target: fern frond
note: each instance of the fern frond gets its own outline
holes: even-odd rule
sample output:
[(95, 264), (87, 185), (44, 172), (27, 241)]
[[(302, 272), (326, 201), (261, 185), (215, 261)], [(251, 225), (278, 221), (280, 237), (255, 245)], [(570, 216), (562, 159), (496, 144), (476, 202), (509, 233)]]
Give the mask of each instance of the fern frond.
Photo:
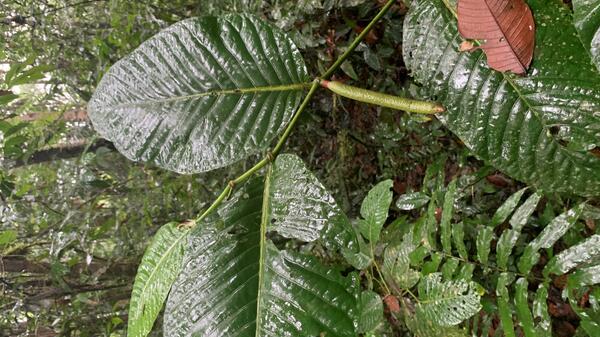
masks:
[(565, 273), (578, 266), (596, 264), (600, 261), (600, 235), (596, 234), (586, 239), (580, 243), (554, 256), (546, 266), (543, 272), (545, 276), (552, 274), (560, 275)]
[(535, 239), (529, 243), (519, 261), (518, 264), (519, 271), (524, 274), (527, 274), (538, 261), (540, 256), (538, 252), (539, 249), (552, 247), (558, 240), (566, 234), (568, 230), (572, 227), (582, 214), (585, 204), (580, 204), (580, 205), (564, 213), (553, 219)]
[(526, 337), (537, 337), (536, 334), (532, 314), (529, 307), (528, 296), (528, 281), (524, 278), (519, 278), (515, 284), (515, 306), (518, 320)]
[(486, 265), (488, 262), (489, 255), (491, 247), (491, 243), (495, 235), (492, 227), (486, 226), (479, 226), (479, 233), (476, 240), (477, 258), (481, 264)]
[(450, 225), (454, 209), (454, 204), (457, 187), (457, 181), (453, 180), (448, 186), (448, 190), (445, 194), (441, 218), (440, 223), (441, 241), (444, 253), (450, 254), (452, 249), (451, 240), (452, 229)]
[(464, 241), (464, 224), (461, 222), (458, 223), (453, 225), (452, 228), (452, 232), (453, 244), (459, 255), (462, 259), (468, 259), (468, 254)]
[(507, 286), (510, 282), (510, 275), (507, 273), (501, 273), (498, 279), (496, 291), (499, 317), (500, 317), (501, 327), (504, 332), (504, 337), (515, 337), (515, 333), (512, 318), (512, 311), (509, 304), (509, 298), (510, 300), (509, 292)]
[(500, 269), (507, 269), (508, 265), (508, 260), (524, 226), (534, 211), (541, 197), (539, 193), (534, 193), (518, 208), (510, 219), (510, 223), (512, 228), (505, 231), (501, 234), (496, 247), (497, 257), (497, 264)]
[[(480, 299), (485, 292), (475, 280), (480, 279), (491, 291), (495, 286), (497, 311), (492, 316), (483, 312), (462, 327), (469, 326), (474, 337), (488, 335), (494, 317), (500, 317), (500, 326), (494, 327), (497, 336), (516, 337), (515, 322), (521, 327), (518, 332), (526, 337), (550, 337), (552, 333), (551, 319), (548, 310), (547, 300), (551, 274), (561, 275), (576, 267), (583, 268), (569, 278), (569, 282), (578, 285), (595, 284), (600, 282), (600, 235), (595, 235), (554, 256), (546, 266), (541, 280), (536, 280), (537, 291), (529, 293), (529, 275), (534, 266), (539, 263), (542, 249), (550, 249), (573, 228), (586, 208), (586, 204), (580, 204), (549, 221), (536, 238), (523, 230), (527, 224), (537, 222), (534, 213), (542, 197), (541, 193), (535, 192), (526, 197), (527, 188), (517, 191), (500, 206), (489, 223), (470, 229), (471, 219), (463, 219), (455, 223), (454, 205), (461, 196), (456, 179), (444, 190), (443, 185), (438, 185), (433, 193), (426, 212), (409, 230), (400, 243), (387, 245), (384, 255), (383, 274), (387, 281), (400, 288), (399, 296), (411, 295), (415, 302), (414, 307), (405, 311), (404, 318), (410, 330), (417, 336), (449, 336), (446, 327), (456, 327), (481, 311)], [(582, 321), (589, 327), (600, 326), (600, 320), (596, 323), (588, 310), (580, 310)], [(443, 200), (442, 216), (438, 224), (434, 212), (439, 206), (438, 200)], [(514, 249), (520, 240), (527, 241), (524, 250)], [(501, 224), (510, 226), (499, 232)], [(459, 327), (453, 332), (465, 334)], [(417, 292), (411, 291), (417, 283)], [(479, 320), (488, 324), (479, 326)], [(600, 319), (600, 303), (598, 313)]]
[(428, 320), (440, 326), (453, 326), (458, 324), (476, 314), (481, 309), (480, 300), (480, 295), (477, 291), (477, 285), (473, 282), (469, 282), (462, 280), (442, 281), (442, 275), (439, 273), (433, 273), (424, 277), (419, 284), (418, 289), (419, 302), (416, 308), (417, 316), (424, 320)]
[(509, 197), (497, 210), (492, 218), (490, 222), (490, 227), (496, 227), (501, 224), (505, 222), (512, 213), (520, 201), (523, 195), (528, 188), (523, 188)]
[(533, 303), (533, 312), (534, 320), (537, 322), (536, 327), (536, 332), (538, 337), (551, 337), (552, 335), (551, 317), (548, 311), (547, 298), (548, 300), (548, 284), (542, 283), (538, 286)]
[(418, 317), (411, 317), (406, 322), (407, 326), (412, 333), (414, 337), (467, 337), (467, 332), (463, 329), (455, 326), (451, 327), (441, 327), (429, 321), (421, 319)]

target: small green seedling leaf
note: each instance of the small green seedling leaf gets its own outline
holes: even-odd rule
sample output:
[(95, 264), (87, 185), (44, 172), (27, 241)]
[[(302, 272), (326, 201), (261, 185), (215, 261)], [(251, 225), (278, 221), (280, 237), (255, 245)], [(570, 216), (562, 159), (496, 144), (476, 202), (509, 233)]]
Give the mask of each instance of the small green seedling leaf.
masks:
[(360, 212), (363, 219), (359, 223), (359, 232), (374, 246), (378, 241), (381, 230), (388, 216), (388, 212), (392, 201), (393, 194), (391, 190), (393, 184), (392, 180), (386, 180), (379, 183), (369, 191), (368, 195), (363, 201)]
[(414, 193), (409, 193), (401, 195), (396, 202), (396, 207), (401, 210), (408, 211), (420, 208), (424, 206), (429, 202), (430, 198), (426, 193), (420, 192), (412, 192)]

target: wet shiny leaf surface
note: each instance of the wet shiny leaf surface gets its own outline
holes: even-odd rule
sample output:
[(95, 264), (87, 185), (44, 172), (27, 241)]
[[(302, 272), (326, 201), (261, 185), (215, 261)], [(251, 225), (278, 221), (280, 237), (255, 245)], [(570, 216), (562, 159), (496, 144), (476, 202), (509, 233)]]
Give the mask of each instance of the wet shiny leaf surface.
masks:
[(529, 308), (528, 295), (528, 281), (524, 278), (519, 278), (515, 283), (515, 298), (514, 300), (515, 304), (516, 314), (519, 323), (523, 331), (525, 337), (538, 337), (535, 331), (534, 324), (532, 314)]
[(147, 248), (137, 272), (130, 301), (127, 336), (144, 337), (150, 332), (157, 317), (163, 306), (172, 285), (180, 271), (184, 253), (185, 239), (187, 232), (177, 228), (177, 223), (170, 223), (165, 225), (157, 232), (148, 248)]
[(574, 22), (579, 34), (579, 36), (585, 48), (590, 52), (593, 61), (598, 69), (600, 70), (600, 0), (573, 0)]
[(519, 270), (524, 274), (528, 274), (533, 266), (537, 263), (540, 257), (538, 250), (544, 248), (551, 248), (558, 240), (564, 236), (580, 217), (584, 207), (584, 203), (560, 215), (552, 220), (536, 238), (527, 245), (523, 254), (518, 263)]
[(554, 256), (548, 263), (544, 269), (544, 275), (554, 274), (558, 275), (563, 274), (576, 267), (588, 264), (597, 264), (600, 260), (600, 235), (593, 235), (578, 244), (567, 249)]
[(284, 154), (277, 157), (272, 173), (271, 196), (271, 218), (270, 229), (276, 231), (284, 237), (298, 239), (305, 242), (311, 242), (321, 238), (324, 245), (333, 250), (343, 248), (358, 252), (358, 245), (356, 235), (351, 226), (347, 217), (341, 210), (330, 193), (306, 167), (302, 160), (296, 155)]
[(404, 236), (403, 240), (399, 243), (387, 246), (384, 253), (384, 258), (382, 268), (383, 275), (388, 283), (393, 284), (402, 289), (409, 289), (415, 286), (421, 277), (420, 273), (410, 268), (410, 259), (409, 255), (418, 247), (413, 243), (412, 238), (413, 234), (410, 232)]
[(375, 329), (383, 320), (384, 316), (383, 317), (384, 312), (383, 303), (381, 297), (376, 293), (372, 291), (367, 290), (362, 292), (360, 297), (360, 301), (361, 313), (358, 326), (359, 326), (358, 331), (362, 333), (366, 333)]
[(251, 16), (232, 15), (223, 17), (206, 17), (184, 20), (162, 31), (144, 43), (131, 54), (115, 64), (103, 78), (89, 104), (88, 111), (95, 128), (102, 136), (114, 142), (119, 151), (132, 160), (150, 162), (167, 169), (183, 173), (202, 172), (225, 166), (265, 149), (290, 119), (302, 96), (307, 74), (303, 59), (291, 40), (275, 27)]
[(412, 192), (414, 193), (409, 193), (401, 195), (396, 202), (396, 207), (402, 210), (408, 211), (409, 210), (417, 209), (424, 206), (429, 202), (430, 198), (426, 193), (420, 192)]
[[(344, 277), (336, 266), (325, 266), (317, 258), (287, 249), (278, 248), (269, 238), (274, 232), (305, 242), (334, 237), (333, 249), (340, 249), (340, 244), (351, 245), (352, 238), (344, 228), (348, 223), (340, 220), (339, 210), (324, 188), (297, 157), (283, 154), (276, 161), (265, 184), (257, 178), (248, 183), (219, 210), (219, 214), (203, 224), (191, 235), (182, 273), (174, 285), (167, 304), (164, 326), (164, 336), (295, 336), (300, 335), (355, 336), (361, 311), (358, 275), (353, 273)], [(318, 199), (315, 190), (323, 193)], [(294, 186), (279, 186), (282, 182)]]
[(489, 70), (483, 52), (462, 53), (457, 50), (463, 38), (459, 36), (454, 8), (448, 9), (442, 0), (413, 0), (404, 25), (403, 50), (406, 63), (416, 80), (424, 86), (423, 96), (438, 100), (447, 108), (447, 112), (438, 116), (477, 156), (515, 178), (547, 191), (564, 192), (585, 195), (600, 195), (600, 159), (588, 151), (598, 145), (600, 137), (600, 77), (578, 38), (568, 9), (558, 1), (549, 2), (538, 0), (528, 1), (536, 22), (536, 48), (533, 64), (524, 78)]
[(417, 317), (434, 323), (440, 326), (452, 326), (458, 324), (477, 313), (481, 308), (480, 301), (480, 297), (476, 292), (476, 285), (472, 282), (467, 282), (462, 280), (450, 281), (442, 281), (441, 273), (433, 273), (422, 279), (418, 286), (420, 302), (417, 307)]

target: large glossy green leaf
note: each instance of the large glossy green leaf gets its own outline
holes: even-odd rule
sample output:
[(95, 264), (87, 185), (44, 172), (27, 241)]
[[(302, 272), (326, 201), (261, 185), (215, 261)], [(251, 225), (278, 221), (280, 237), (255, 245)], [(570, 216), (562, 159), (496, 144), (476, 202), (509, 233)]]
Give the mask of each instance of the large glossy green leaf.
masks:
[(115, 64), (103, 78), (89, 104), (88, 111), (95, 128), (101, 135), (114, 142), (119, 151), (131, 159), (150, 162), (167, 169), (185, 173), (206, 171), (227, 165), (265, 149), (289, 120), (302, 97), (307, 75), (304, 62), (299, 52), (288, 37), (272, 25), (250, 16), (230, 15), (231, 16), (193, 18), (177, 23), (154, 36), (129, 55)]
[[(340, 222), (332, 198), (324, 191), (324, 196), (310, 194), (323, 186), (308, 172), (298, 158), (293, 156), (279, 156), (265, 183), (257, 179), (250, 181), (221, 208), (216, 216), (191, 234), (182, 272), (173, 288), (167, 304), (164, 328), (164, 336), (318, 336), (323, 333), (327, 336), (355, 336), (361, 314), (360, 291), (357, 274), (342, 276), (339, 268), (324, 265), (314, 257), (289, 250), (278, 248), (269, 238), (277, 232), (300, 241), (325, 239), (335, 232), (339, 243), (352, 244), (345, 237), (346, 230), (335, 227), (348, 226), (348, 222)], [(287, 201), (303, 211), (283, 208)], [(290, 189), (275, 185), (282, 183), (297, 185)], [(283, 178), (282, 169), (289, 174)], [(304, 223), (306, 230), (299, 230)]]
[(573, 0), (574, 22), (580, 38), (585, 48), (589, 50), (593, 61), (600, 71), (600, 0)]
[(160, 228), (153, 238), (143, 257), (137, 272), (135, 279), (130, 302), (127, 335), (133, 337), (144, 337), (151, 331), (153, 324), (162, 308), (171, 287), (180, 271), (184, 253), (184, 248), (186, 241), (187, 231), (178, 228), (176, 223), (169, 223)]
[(589, 195), (600, 195), (600, 159), (588, 151), (600, 143), (600, 77), (576, 35), (569, 10), (558, 0), (528, 0), (536, 21), (536, 49), (533, 62), (527, 75), (520, 77), (489, 70), (482, 51), (470, 53), (457, 51), (461, 42), (454, 9), (446, 7), (443, 0), (413, 0), (404, 24), (403, 53), (407, 66), (416, 80), (423, 85), (423, 96), (439, 100), (448, 110), (438, 117), (479, 157), (515, 178), (544, 190)]

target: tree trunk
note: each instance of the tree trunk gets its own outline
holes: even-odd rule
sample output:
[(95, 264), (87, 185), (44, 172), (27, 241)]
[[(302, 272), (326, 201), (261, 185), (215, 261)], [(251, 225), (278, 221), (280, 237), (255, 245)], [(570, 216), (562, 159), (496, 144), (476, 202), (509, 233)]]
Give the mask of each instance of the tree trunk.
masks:
[[(80, 144), (64, 146), (61, 146), (35, 152), (27, 160), (20, 160), (16, 161), (12, 168), (16, 168), (24, 166), (37, 164), (52, 161), (59, 159), (69, 159), (79, 157), (85, 151), (88, 144), (84, 143)], [(99, 139), (91, 144), (87, 150), (89, 152), (93, 152), (103, 146), (112, 150), (116, 150), (112, 142), (104, 139)]]

